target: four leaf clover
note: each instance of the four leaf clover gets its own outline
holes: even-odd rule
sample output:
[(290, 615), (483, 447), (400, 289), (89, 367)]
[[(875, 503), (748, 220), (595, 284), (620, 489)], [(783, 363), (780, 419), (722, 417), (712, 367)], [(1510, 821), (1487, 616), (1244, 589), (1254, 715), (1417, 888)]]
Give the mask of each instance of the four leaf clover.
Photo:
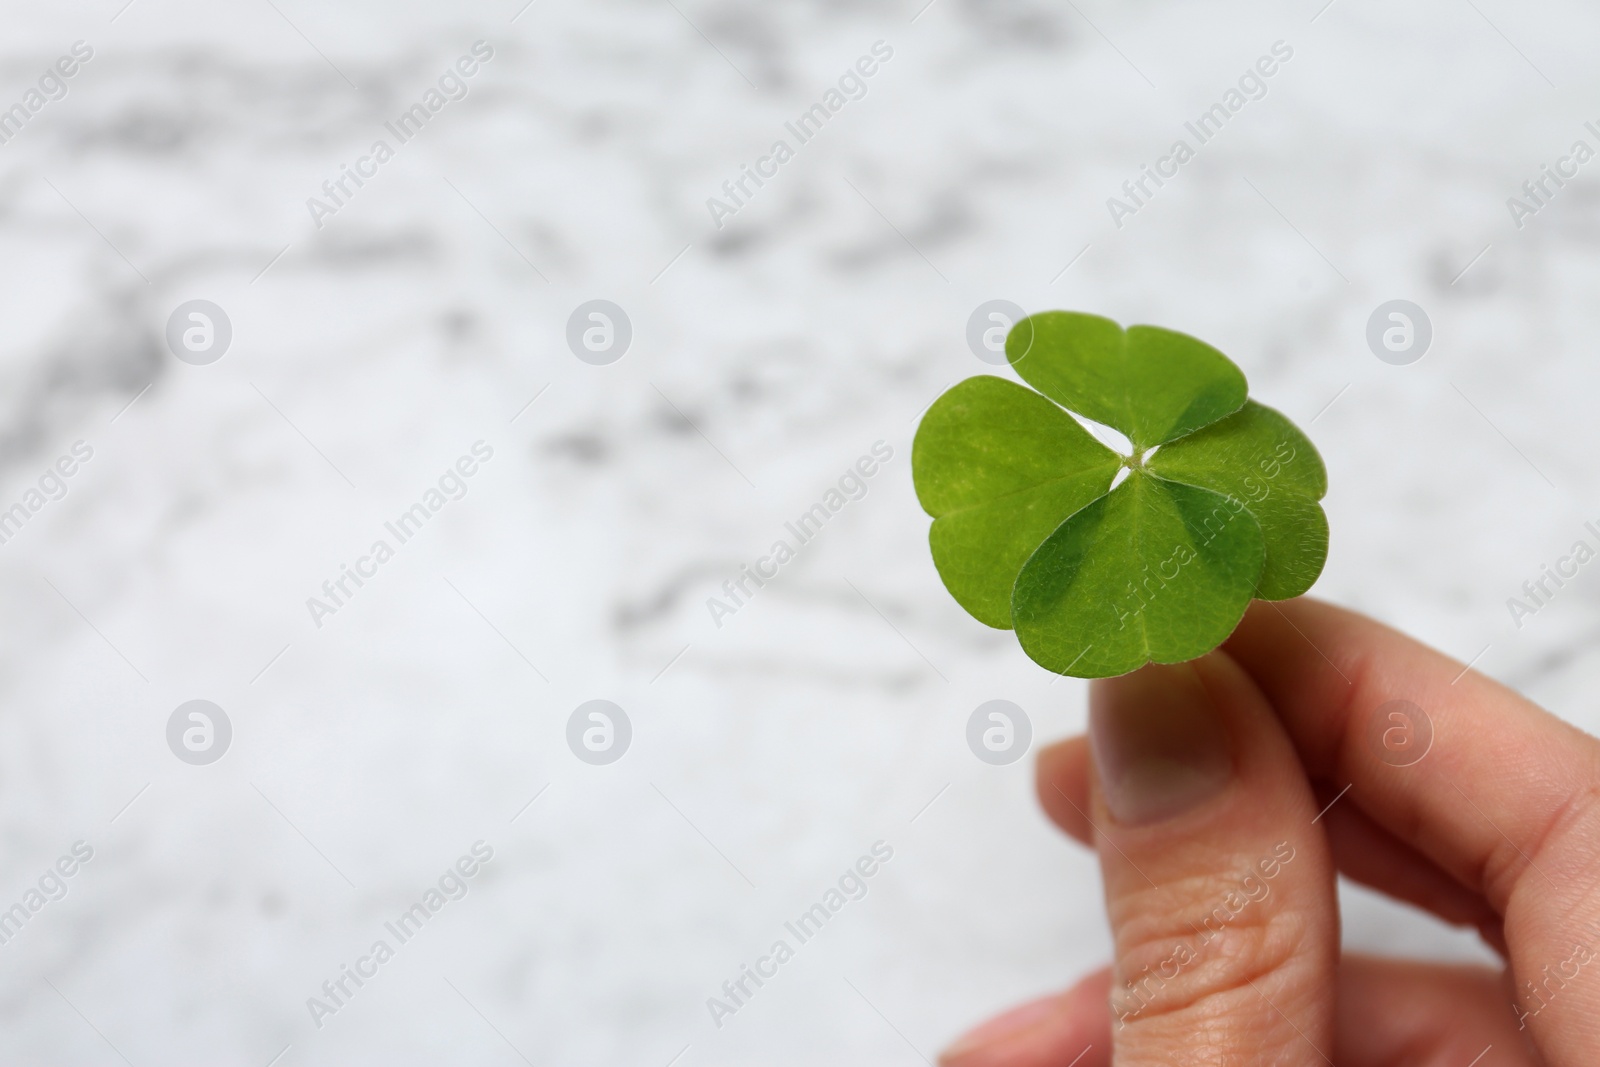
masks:
[[(1312, 444), (1284, 415), (1248, 399), (1246, 377), (1223, 353), (1188, 335), (1152, 326), (1123, 327), (1097, 315), (1056, 311), (1031, 316), (1016, 323), (1006, 339), (1007, 361), (1032, 389), (992, 375), (969, 378), (943, 393), (923, 417), (913, 444), (913, 475), (920, 504), (934, 518), (929, 540), (938, 573), (957, 602), (982, 623), (1015, 631), (1026, 654), (1052, 672), (1081, 677), (1108, 677), (1151, 662), (1176, 663), (1205, 654), (1227, 639), (1253, 597), (1275, 600), (1301, 595), (1314, 583), (1326, 559), (1329, 527), (1319, 502), (1326, 491), (1326, 469)], [(1126, 457), (1103, 445), (1072, 413), (1122, 433), (1133, 450)]]

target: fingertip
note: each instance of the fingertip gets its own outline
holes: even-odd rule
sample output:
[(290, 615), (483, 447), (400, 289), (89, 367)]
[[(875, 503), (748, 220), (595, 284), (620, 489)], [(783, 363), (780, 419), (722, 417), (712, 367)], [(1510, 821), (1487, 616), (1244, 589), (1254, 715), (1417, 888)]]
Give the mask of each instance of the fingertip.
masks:
[(958, 1038), (938, 1058), (939, 1067), (1057, 1067), (1071, 1062), (1076, 1067), (1108, 1067), (1110, 1060), (1110, 1018), (1107, 1002), (1111, 978), (1108, 967), (1085, 977), (1069, 990), (1023, 1004), (985, 1022)]
[(1090, 758), (1087, 736), (1078, 735), (1043, 748), (1036, 755), (1035, 786), (1039, 803), (1049, 819), (1076, 841), (1093, 847), (1093, 827), (1088, 814), (1090, 799), (1089, 774)]

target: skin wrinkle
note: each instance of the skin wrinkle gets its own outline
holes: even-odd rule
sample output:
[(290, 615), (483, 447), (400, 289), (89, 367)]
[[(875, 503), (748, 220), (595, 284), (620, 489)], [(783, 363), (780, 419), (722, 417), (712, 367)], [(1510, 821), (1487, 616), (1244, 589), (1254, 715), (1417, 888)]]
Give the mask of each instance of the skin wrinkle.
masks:
[(1549, 850), (1559, 843), (1566, 832), (1581, 824), (1585, 817), (1594, 812), (1600, 799), (1600, 782), (1595, 782), (1568, 796), (1545, 825), (1536, 832), (1529, 846), (1519, 851), (1513, 850), (1507, 861), (1515, 872), (1511, 877), (1512, 886), (1507, 894), (1508, 898), (1515, 893), (1518, 884), (1530, 874), (1543, 877), (1539, 860)]
[[(1587, 909), (1586, 919), (1593, 923), (1596, 917), (1594, 904), (1580, 895), (1556, 913), (1549, 898), (1558, 893), (1557, 887), (1546, 882), (1543, 874), (1523, 861), (1523, 867), (1509, 892), (1513, 899), (1501, 913), (1509, 914), (1519, 893), (1531, 894), (1534, 900), (1516, 909), (1515, 924), (1540, 929), (1569, 929), (1583, 924), (1574, 920), (1574, 914)], [(1561, 846), (1566, 835), (1594, 822), (1600, 795), (1600, 785), (1591, 785), (1565, 801), (1552, 822), (1544, 828), (1530, 856), (1535, 864), (1550, 851)], [(1578, 885), (1595, 886), (1595, 875), (1600, 872), (1600, 856), (1591, 842), (1586, 850), (1580, 837), (1578, 847), (1568, 846), (1568, 855), (1585, 863), (1587, 878), (1578, 877)], [(1528, 960), (1528, 944), (1523, 942), (1517, 955), (1523, 960), (1510, 960), (1509, 975), (1537, 982), (1543, 964), (1538, 960)], [(1512, 999), (1518, 1005), (1523, 1005), (1522, 990), (1513, 988)], [(1528, 973), (1523, 973), (1516, 963), (1525, 963)]]
[[(1225, 1048), (1251, 1048), (1252, 1063), (1258, 1062), (1267, 1033), (1280, 1034), (1282, 1051), (1307, 1041), (1278, 1011), (1292, 1018), (1298, 1008), (1286, 994), (1272, 988), (1279, 968), (1235, 968), (1230, 975), (1230, 984), (1219, 984), (1215, 989), (1202, 989), (1177, 1005), (1165, 1006), (1154, 1005), (1128, 1020), (1128, 1027), (1178, 1019), (1188, 1023), (1180, 1039), (1185, 1043), (1177, 1049), (1185, 1054), (1173, 1060), (1174, 1064), (1189, 1064), (1189, 1042), (1199, 1035), (1206, 1035)], [(1246, 1038), (1220, 1037), (1246, 1029), (1254, 1037)], [(1266, 992), (1267, 1013), (1262, 1014), (1258, 1007), (1263, 999)], [(1249, 1024), (1242, 1024), (1239, 1019), (1255, 1019)], [(1194, 1016), (1191, 1022), (1183, 1016)]]
[[(1243, 982), (1238, 973), (1247, 972), (1251, 980), (1261, 979), (1295, 959), (1313, 927), (1296, 908), (1280, 906), (1275, 912), (1262, 907), (1269, 898), (1248, 902), (1231, 920), (1214, 930), (1206, 925), (1229, 893), (1237, 891), (1238, 878), (1231, 875), (1206, 876), (1204, 889), (1190, 897), (1185, 916), (1174, 915), (1172, 908), (1147, 903), (1149, 889), (1132, 893), (1117, 910), (1121, 918), (1118, 952), (1119, 964), (1139, 963), (1130, 973), (1117, 975), (1119, 989), (1125, 990), (1124, 982), (1143, 975), (1148, 956), (1153, 968), (1171, 956), (1179, 943), (1187, 943), (1196, 958), (1179, 969), (1177, 977), (1164, 980), (1163, 991), (1187, 978), (1199, 987), (1173, 1007), (1187, 1006), (1209, 994), (1240, 987)], [(1194, 982), (1208, 972), (1220, 972), (1215, 982)], [(1242, 961), (1252, 964), (1247, 967), (1235, 966)]]
[[(1198, 945), (1194, 934), (1180, 930), (1143, 932), (1126, 918), (1119, 932), (1111, 1006), (1114, 1019), (1133, 1002), (1125, 983), (1143, 975), (1146, 956), (1154, 966), (1170, 956), (1177, 941), (1189, 941), (1197, 958), (1159, 986), (1154, 997), (1127, 1020), (1130, 1027), (1178, 1018), (1188, 1028), (1278, 1032), (1279, 1010), (1291, 1018), (1300, 1013), (1290, 997), (1294, 989), (1306, 985), (1290, 973), (1305, 956), (1306, 942), (1317, 926), (1288, 896), (1277, 911), (1256, 913), (1267, 900), (1252, 902), (1208, 944)], [(1152, 892), (1148, 888), (1121, 901), (1128, 911), (1179, 926), (1170, 909), (1139, 903)], [(1234, 885), (1224, 876), (1209, 876), (1202, 880), (1211, 883), (1193, 906), (1199, 909)], [(1229, 1046), (1260, 1048), (1258, 1037), (1228, 1039)], [(1318, 991), (1301, 989), (1301, 996), (1314, 996)], [(1119, 973), (1126, 964), (1133, 973)], [(1191, 1063), (1187, 1055), (1176, 1062)], [(1162, 1033), (1171, 1027), (1156, 1027)]]

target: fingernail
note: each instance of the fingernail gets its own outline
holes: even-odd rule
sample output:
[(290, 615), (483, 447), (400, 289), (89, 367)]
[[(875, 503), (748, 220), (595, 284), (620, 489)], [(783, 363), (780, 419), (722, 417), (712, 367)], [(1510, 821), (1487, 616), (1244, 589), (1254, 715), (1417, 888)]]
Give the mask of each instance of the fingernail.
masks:
[(1114, 820), (1125, 825), (1142, 825), (1170, 818), (1195, 807), (1220, 791), (1232, 775), (1232, 758), (1225, 726), (1192, 665), (1184, 664), (1170, 666), (1153, 664), (1125, 676), (1094, 683), (1090, 700), (1090, 746), (1105, 798)]
[(963, 1035), (939, 1055), (939, 1063), (944, 1067), (974, 1067), (988, 1058), (983, 1055), (1034, 1029), (1061, 1010), (1060, 997), (1052, 996), (1022, 1005), (982, 1024)]

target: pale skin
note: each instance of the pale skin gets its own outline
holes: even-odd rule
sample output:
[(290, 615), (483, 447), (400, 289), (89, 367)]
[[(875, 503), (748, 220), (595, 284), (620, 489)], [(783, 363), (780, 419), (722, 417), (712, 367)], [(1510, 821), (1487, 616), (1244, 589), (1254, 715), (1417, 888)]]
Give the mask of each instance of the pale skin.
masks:
[[(1321, 602), (1256, 603), (1224, 648), (1190, 664), (1149, 668), (1090, 686), (1090, 735), (1068, 739), (1039, 752), (1036, 784), (1043, 809), (1062, 830), (1099, 854), (1115, 959), (1070, 989), (1012, 1010), (960, 1038), (940, 1059), (942, 1067), (1593, 1067), (1600, 1062), (1600, 743), (1499, 684), (1376, 622)], [(1340, 953), (1335, 872), (1479, 933), (1504, 962), (1502, 967), (1458, 966)], [(1416, 761), (1384, 754), (1386, 705), (1404, 699), (1422, 709), (1432, 727), (1431, 747)]]

